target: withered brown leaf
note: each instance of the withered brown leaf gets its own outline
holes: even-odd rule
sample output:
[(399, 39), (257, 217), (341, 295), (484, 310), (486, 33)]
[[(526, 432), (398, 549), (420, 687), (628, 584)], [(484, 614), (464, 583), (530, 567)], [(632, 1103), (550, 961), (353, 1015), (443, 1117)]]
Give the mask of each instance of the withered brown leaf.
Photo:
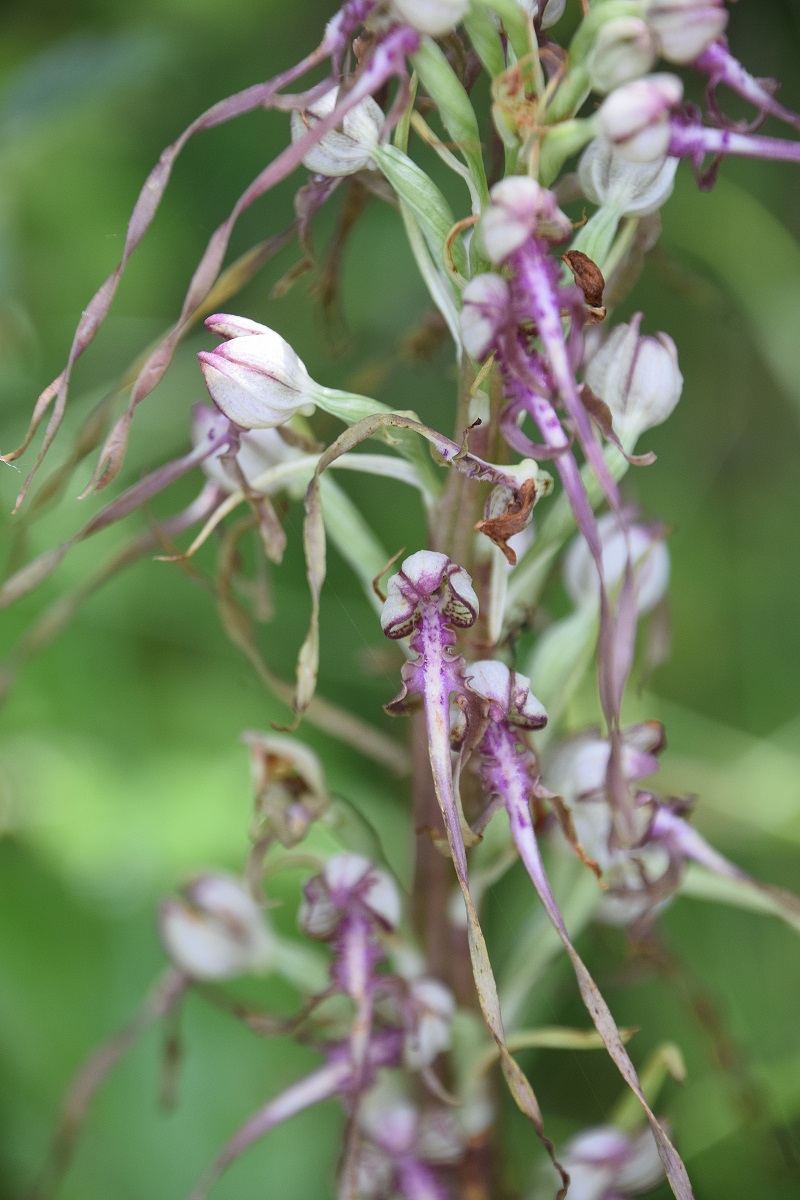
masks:
[(576, 282), (583, 292), (589, 313), (590, 323), (598, 322), (604, 319), (606, 312), (603, 302), (603, 296), (605, 281), (602, 273), (599, 268), (589, 256), (579, 250), (571, 250), (562, 255), (562, 259), (571, 270)]
[(476, 523), (475, 529), (489, 537), (502, 552), (513, 567), (517, 561), (515, 552), (507, 543), (512, 536), (526, 528), (530, 520), (532, 510), (537, 497), (537, 487), (536, 480), (532, 478), (523, 482), (517, 490), (510, 495), (505, 512), (497, 516), (488, 517)]

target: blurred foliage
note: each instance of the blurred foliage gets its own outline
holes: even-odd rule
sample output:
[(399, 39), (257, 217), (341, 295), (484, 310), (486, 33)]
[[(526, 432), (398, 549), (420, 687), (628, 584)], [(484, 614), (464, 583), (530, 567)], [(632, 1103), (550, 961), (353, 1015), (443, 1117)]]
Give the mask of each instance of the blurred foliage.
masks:
[[(195, 868), (242, 863), (250, 803), (247, 759), (238, 734), (286, 715), (219, 631), (212, 595), (176, 567), (145, 560), (94, 595), (61, 638), (25, 668), (4, 709), (0, 774), (0, 1195), (18, 1196), (43, 1160), (59, 1096), (88, 1049), (126, 1020), (162, 965), (153, 919), (156, 898)], [(659, 462), (628, 481), (628, 493), (673, 529), (672, 650), (629, 711), (668, 722), (664, 786), (701, 795), (696, 823), (722, 849), (763, 879), (796, 889), (800, 816), (800, 621), (800, 471), (799, 209), (797, 173), (790, 166), (726, 163), (718, 189), (700, 196), (686, 169), (664, 214), (664, 234), (625, 312), (641, 308), (647, 330), (666, 329), (678, 342), (687, 387), (674, 419), (647, 439)], [(319, 2), (145, 0), (132, 8), (107, 0), (77, 0), (68, 6), (40, 1), (5, 13), (0, 56), (0, 434), (4, 447), (17, 442), (36, 393), (61, 369), (79, 310), (118, 258), (131, 205), (161, 147), (213, 100), (268, 76), (309, 49), (330, 10)], [(664, 1095), (699, 1196), (790, 1200), (800, 1184), (800, 947), (792, 933), (764, 917), (681, 899), (665, 914), (661, 957), (630, 956), (614, 931), (593, 930), (580, 944), (620, 1023), (643, 1027), (630, 1048), (638, 1061), (665, 1038), (684, 1048), (689, 1080)], [(301, 1071), (312, 1056), (280, 1040), (261, 1047), (193, 1000), (187, 1005), (179, 1106), (167, 1115), (158, 1110), (159, 1038), (151, 1034), (104, 1088), (65, 1186), (63, 1200), (167, 1200), (185, 1193), (218, 1146), (255, 1105)], [(287, 250), (232, 308), (281, 329), (325, 384), (371, 388), (388, 404), (417, 407), (447, 431), (452, 412), (449, 359), (411, 363), (398, 352), (425, 305), (396, 212), (373, 203), (354, 234), (344, 272), (345, 355), (341, 327), (327, 328), (303, 281), (280, 302), (270, 288), (294, 260)], [(285, 141), (288, 123), (280, 114), (254, 114), (190, 143), (103, 332), (78, 370), (60, 453), (107, 384), (175, 316), (199, 250), (241, 190)], [(389, 730), (380, 706), (395, 692), (395, 665), (353, 578), (332, 553), (323, 610), (321, 691)], [(218, 1188), (219, 1199), (279, 1194), (286, 1200), (327, 1193), (341, 1117), (330, 1105), (271, 1134)], [(554, 1137), (605, 1118), (619, 1091), (614, 1070), (602, 1055), (543, 1051), (525, 1054)], [(203, 395), (193, 353), (209, 339), (197, 333), (136, 420), (125, 480), (185, 449), (189, 407)], [(749, 0), (734, 8), (731, 42), (755, 73), (781, 76), (786, 103), (800, 108), (800, 19), (791, 0)], [(381, 827), (393, 866), (404, 872), (411, 852), (402, 788), (367, 761), (307, 728), (302, 735), (323, 753), (331, 783)], [(276, 616), (261, 638), (270, 665), (289, 676), (307, 618), (298, 506), (288, 512), (289, 552), (273, 579)], [(2, 527), (10, 560), (35, 554), (76, 529), (101, 501), (73, 502), (91, 473), (89, 460), (76, 471), (63, 502), (36, 522), (6, 517), (21, 477), (10, 467), (3, 472)], [(78, 549), (35, 596), (3, 615), (2, 656), (49, 602), (81, 582), (127, 535), (117, 529)], [(422, 528), (399, 484), (347, 484), (390, 549), (421, 544)], [(233, 242), (234, 255), (290, 219), (292, 180), (246, 214)], [(536, 1016), (546, 1023), (586, 1023), (569, 972), (556, 968), (536, 998)], [(527, 918), (531, 894), (513, 872), (490, 896), (489, 940)], [(505, 1123), (514, 1161), (524, 1162), (530, 1135), (517, 1113)], [(291, 929), (294, 888), (280, 879), (278, 921)], [(198, 487), (185, 479), (155, 511), (177, 510)], [(292, 998), (270, 982), (259, 985), (264, 1001), (288, 1009)], [(576, 700), (575, 719), (596, 716), (592, 695)], [(322, 246), (332, 218), (326, 214), (317, 233)]]

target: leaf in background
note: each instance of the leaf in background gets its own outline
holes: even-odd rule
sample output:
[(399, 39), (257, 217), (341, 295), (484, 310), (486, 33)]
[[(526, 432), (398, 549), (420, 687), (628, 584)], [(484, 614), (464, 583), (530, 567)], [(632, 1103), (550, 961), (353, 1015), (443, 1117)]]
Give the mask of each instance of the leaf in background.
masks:
[(800, 306), (800, 246), (779, 219), (751, 194), (725, 178), (698, 205), (695, 186), (688, 176), (679, 175), (674, 195), (668, 203), (664, 242), (690, 254), (713, 271), (735, 298), (750, 323), (756, 343), (771, 373), (792, 402), (797, 417), (800, 421), (800, 340), (797, 335), (797, 313)]
[(113, 90), (147, 83), (147, 77), (163, 70), (178, 51), (178, 41), (161, 29), (142, 30), (107, 34), (83, 33), (52, 44), (12, 73), (0, 97), (0, 143), (26, 137), (61, 115), (67, 106), (79, 104), (89, 99), (106, 96)]

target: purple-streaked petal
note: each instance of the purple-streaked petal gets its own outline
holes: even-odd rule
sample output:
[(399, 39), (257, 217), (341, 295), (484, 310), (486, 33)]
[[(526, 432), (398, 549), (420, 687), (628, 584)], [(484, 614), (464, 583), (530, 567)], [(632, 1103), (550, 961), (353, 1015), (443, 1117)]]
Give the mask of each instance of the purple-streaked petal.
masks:
[(774, 81), (762, 81), (755, 78), (731, 55), (725, 39), (721, 39), (694, 59), (693, 66), (710, 77), (707, 98), (712, 115), (719, 121), (723, 118), (715, 97), (716, 88), (722, 84), (744, 99), (752, 103), (761, 113), (774, 116), (800, 131), (800, 114), (794, 113), (775, 99), (772, 88), (777, 86)]

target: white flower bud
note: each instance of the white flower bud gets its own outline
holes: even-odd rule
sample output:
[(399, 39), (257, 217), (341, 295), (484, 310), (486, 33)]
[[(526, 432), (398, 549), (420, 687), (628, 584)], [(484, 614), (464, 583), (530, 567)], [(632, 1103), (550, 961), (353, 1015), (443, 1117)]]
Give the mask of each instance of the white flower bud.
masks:
[[(669, 579), (669, 555), (661, 537), (650, 528), (641, 524), (629, 524), (627, 539), (614, 513), (607, 513), (600, 517), (597, 523), (602, 549), (603, 576), (607, 588), (614, 589), (623, 581), (629, 550), (633, 570), (638, 614), (644, 614), (652, 610), (665, 595)], [(564, 586), (576, 607), (598, 603), (599, 585), (596, 566), (584, 537), (578, 535), (568, 549), (564, 562)]]
[(669, 74), (653, 74), (624, 85), (611, 93), (602, 104), (595, 116), (600, 132), (612, 142), (623, 157), (635, 162), (651, 162), (662, 159), (668, 151), (671, 137), (670, 112), (682, 101), (683, 85), (679, 77)]
[(554, 25), (562, 16), (566, 7), (566, 0), (518, 0), (520, 7), (533, 18), (541, 14), (540, 22), (543, 29), (547, 29)]
[[(610, 753), (610, 743), (595, 730), (589, 730), (574, 735), (561, 742), (547, 759), (544, 775), (547, 786), (556, 791), (570, 804), (604, 790)], [(664, 747), (664, 731), (659, 722), (645, 722), (622, 730), (622, 767), (624, 778), (630, 782), (635, 782), (654, 774), (658, 766), (657, 756)]]
[(657, 1145), (649, 1128), (638, 1134), (630, 1136), (608, 1125), (587, 1130), (576, 1137), (568, 1144), (563, 1155), (563, 1163), (570, 1176), (570, 1200), (623, 1200), (650, 1191), (664, 1178), (664, 1169), (659, 1156)]
[[(216, 406), (235, 424), (246, 430), (273, 428), (284, 423), (297, 413), (309, 415), (313, 412), (315, 385), (301, 360), (289, 344), (275, 331), (265, 326), (258, 326), (255, 332), (235, 335), (212, 351), (198, 354), (207, 388)], [(208, 319), (207, 325), (211, 330), (229, 329), (236, 318), (216, 316)]]
[(415, 1011), (404, 1040), (404, 1061), (407, 1068), (417, 1070), (432, 1063), (438, 1055), (449, 1048), (451, 1043), (451, 1027), (456, 1005), (451, 991), (436, 979), (425, 977), (412, 981), (409, 990), (409, 1000)]
[(163, 945), (176, 966), (194, 978), (207, 980), (232, 978), (247, 971), (263, 969), (269, 964), (273, 943), (260, 908), (241, 882), (227, 875), (206, 875), (193, 880), (184, 889), (185, 900), (169, 899), (161, 904), (159, 914), (159, 931)]
[(495, 265), (501, 264), (533, 235), (553, 241), (563, 241), (572, 235), (572, 225), (569, 219), (559, 208), (555, 195), (527, 176), (513, 175), (502, 180), (491, 189), (491, 204), (484, 212), (479, 225), (479, 235), (488, 258)]
[(470, 6), (470, 0), (391, 0), (391, 7), (397, 18), (419, 32), (434, 37), (439, 37), (451, 31), (466, 15)]
[(723, 0), (643, 0), (643, 15), (657, 39), (662, 56), (673, 62), (682, 64), (691, 62), (721, 36), (727, 26), (728, 14)]
[(592, 87), (599, 92), (604, 93), (647, 74), (658, 57), (657, 46), (648, 25), (637, 17), (620, 17), (611, 20), (602, 25), (587, 60), (587, 66)]
[(541, 20), (542, 29), (550, 28), (560, 19), (564, 12), (566, 7), (566, 0), (543, 0), (539, 7), (542, 13)]
[(605, 137), (596, 137), (588, 146), (580, 159), (578, 171), (580, 183), (585, 196), (595, 204), (612, 206), (623, 216), (641, 217), (657, 211), (672, 194), (675, 174), (679, 160), (674, 157), (666, 157), (646, 163), (633, 163), (624, 158)]
[[(305, 167), (313, 173), (329, 177), (342, 177), (375, 166), (371, 156), (378, 143), (384, 121), (384, 114), (378, 105), (370, 96), (356, 105), (343, 117), (341, 128), (328, 131), (306, 154), (302, 160)], [(293, 111), (290, 118), (292, 142), (296, 142), (321, 119), (329, 115), (335, 108), (340, 89), (333, 87), (307, 109)]]
[(630, 323), (616, 326), (589, 362), (585, 372), (585, 379), (592, 391), (603, 400), (611, 411), (614, 428), (620, 437), (634, 444), (640, 434), (659, 425), (671, 415), (681, 396), (683, 381), (673, 340), (664, 333), (643, 336), (639, 334), (640, 318), (638, 314)]
[(461, 329), (464, 348), (473, 359), (482, 360), (493, 349), (497, 334), (507, 317), (510, 303), (510, 288), (505, 279), (494, 273), (477, 274), (467, 285), (462, 294)]

